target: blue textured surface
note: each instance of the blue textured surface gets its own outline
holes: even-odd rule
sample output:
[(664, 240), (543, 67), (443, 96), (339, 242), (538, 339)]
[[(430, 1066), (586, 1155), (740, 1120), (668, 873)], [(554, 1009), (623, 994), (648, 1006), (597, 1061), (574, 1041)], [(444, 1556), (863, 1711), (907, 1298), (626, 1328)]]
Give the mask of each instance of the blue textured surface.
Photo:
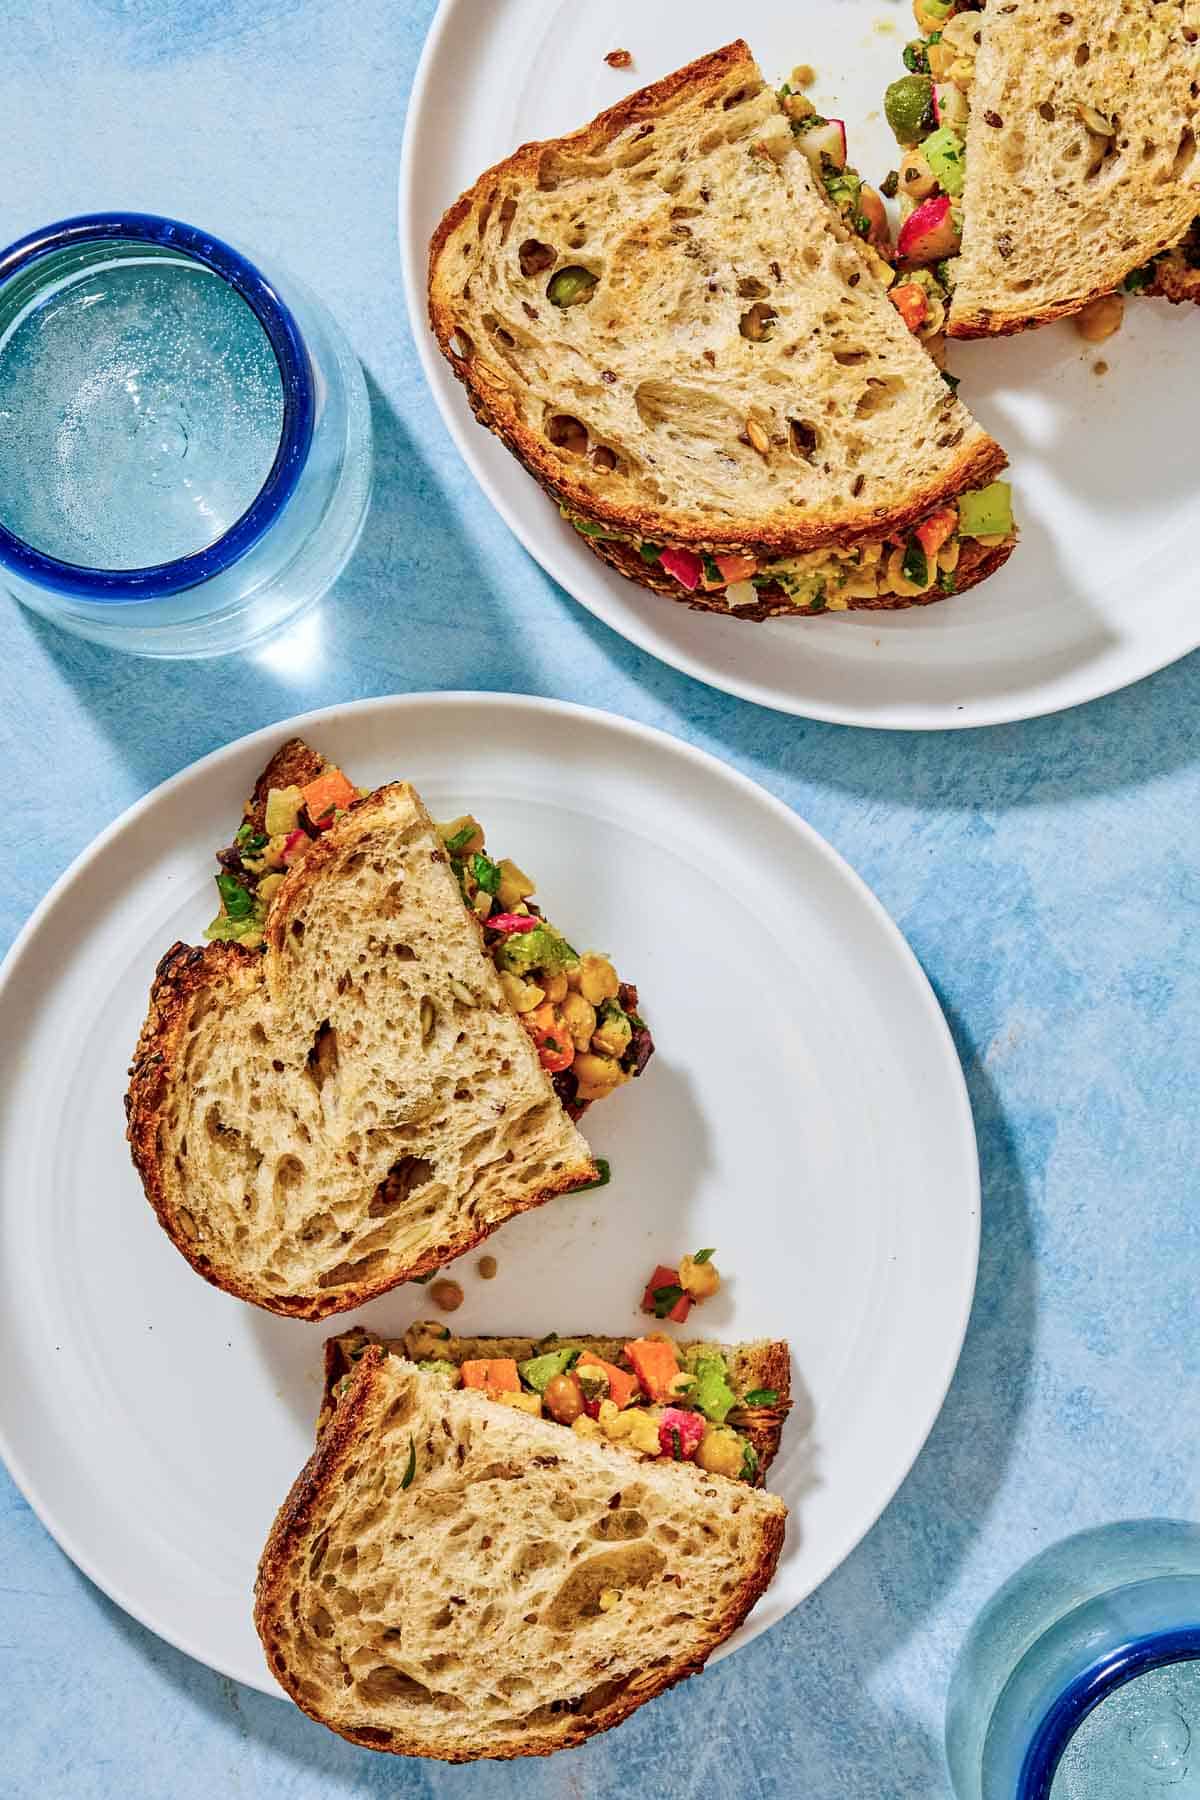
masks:
[(950, 1014), (976, 1106), (986, 1192), (980, 1289), (962, 1364), (930, 1443), (894, 1504), (858, 1551), (784, 1626), (582, 1750), (529, 1766), (448, 1770), (355, 1751), (278, 1703), (219, 1679), (130, 1622), (75, 1571), (0, 1475), (0, 1794), (49, 1800), (372, 1795), (591, 1796), (650, 1791), (677, 1799), (946, 1800), (939, 1734), (949, 1667), (968, 1622), (995, 1586), (1033, 1552), (1067, 1531), (1123, 1515), (1193, 1513), (1200, 1459), (1194, 1420), (1200, 1337), (1195, 1328), (1195, 1069), (1200, 1057), (1200, 859), (1196, 839), (1200, 660), (1193, 658), (1122, 695), (1046, 721), (969, 735), (876, 735), (782, 718), (712, 693), (628, 647), (556, 590), (515, 544), (462, 469), (427, 396), (405, 326), (395, 250), (395, 179), (405, 101), (431, 0), (61, 0), (37, 10), (2, 0), (0, 241), (69, 213), (121, 204), (181, 217), (291, 264), (343, 321), (371, 377), (378, 448), (377, 496), (360, 551), (308, 637), (252, 661), (150, 666), (73, 642), (0, 600), (7, 838), (0, 935), (6, 944), (50, 882), (104, 823), (162, 778), (232, 737), (305, 708), (362, 695), (442, 687), (515, 689), (589, 702), (659, 725), (726, 758), (794, 805), (859, 868), (910, 937)]

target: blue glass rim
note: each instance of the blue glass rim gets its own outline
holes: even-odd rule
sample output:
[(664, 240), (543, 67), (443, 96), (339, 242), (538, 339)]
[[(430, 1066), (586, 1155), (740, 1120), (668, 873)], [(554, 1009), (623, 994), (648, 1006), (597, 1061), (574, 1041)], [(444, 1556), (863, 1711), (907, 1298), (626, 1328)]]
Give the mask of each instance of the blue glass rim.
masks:
[(176, 250), (217, 273), (251, 307), (271, 345), (281, 376), (284, 412), (279, 445), (265, 481), (247, 510), (212, 544), (188, 556), (146, 567), (124, 570), (91, 569), (43, 554), (0, 524), (0, 564), (46, 589), (101, 604), (144, 602), (166, 597), (209, 580), (242, 558), (264, 535), (292, 496), (306, 463), (315, 426), (315, 390), (307, 350), (294, 316), (267, 278), (227, 243), (188, 224), (151, 214), (110, 212), (71, 217), (35, 231), (0, 252), (0, 288), (31, 263), (62, 250), (106, 241), (150, 244)]
[(1108, 1651), (1072, 1680), (1042, 1717), (1024, 1758), (1015, 1800), (1048, 1800), (1057, 1768), (1073, 1736), (1090, 1713), (1120, 1687), (1155, 1668), (1182, 1661), (1200, 1659), (1200, 1625), (1171, 1629), (1124, 1643)]

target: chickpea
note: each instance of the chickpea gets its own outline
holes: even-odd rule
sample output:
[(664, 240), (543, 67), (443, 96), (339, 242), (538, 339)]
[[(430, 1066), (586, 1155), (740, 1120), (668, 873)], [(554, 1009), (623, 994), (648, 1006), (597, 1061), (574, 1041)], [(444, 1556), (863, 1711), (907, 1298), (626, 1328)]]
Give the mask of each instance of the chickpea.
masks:
[(606, 957), (588, 952), (582, 959), (580, 967), (579, 992), (594, 1006), (599, 1006), (604, 1000), (617, 997), (620, 983), (613, 965)]
[(597, 1421), (582, 1413), (572, 1421), (571, 1428), (576, 1435), (589, 1440), (598, 1440), (603, 1438), (603, 1434)]
[(593, 1100), (603, 1098), (629, 1078), (615, 1060), (587, 1052), (576, 1054), (573, 1065), (577, 1080), (577, 1093), (579, 1098)]
[(619, 1060), (629, 1047), (632, 1036), (632, 1027), (628, 1018), (623, 1013), (615, 1012), (597, 1027), (593, 1035), (592, 1046), (599, 1054)]
[(561, 972), (544, 977), (544, 992), (546, 1000), (556, 1005), (564, 1000), (568, 991), (566, 975)]
[(631, 1408), (629, 1414), (631, 1421), (628, 1439), (630, 1446), (644, 1455), (656, 1457), (660, 1452), (659, 1429), (657, 1416), (643, 1408)]
[(545, 1411), (560, 1424), (572, 1425), (583, 1414), (584, 1406), (582, 1389), (578, 1379), (574, 1374), (568, 1372), (552, 1377), (546, 1386), (543, 1397)]
[(699, 1467), (709, 1473), (719, 1474), (736, 1480), (741, 1476), (744, 1455), (742, 1439), (729, 1427), (709, 1427), (695, 1454), (695, 1461)]
[(510, 911), (535, 892), (535, 883), (510, 859), (502, 859), (499, 864), (500, 881), (496, 897), (501, 910)]
[(490, 1393), (489, 1397), (509, 1407), (537, 1417), (542, 1416), (543, 1404), (542, 1395), (523, 1391), (503, 1391)]
[(915, 147), (906, 151), (899, 168), (899, 194), (915, 201), (923, 200), (937, 189), (937, 181), (928, 162), (920, 149)]
[(697, 1263), (690, 1254), (680, 1258), (679, 1275), (680, 1286), (695, 1300), (699, 1301), (712, 1296), (720, 1288), (720, 1274), (712, 1260)]
[(1097, 297), (1075, 315), (1075, 327), (1080, 336), (1090, 343), (1103, 342), (1121, 328), (1124, 311), (1124, 301), (1121, 295), (1113, 293)]
[(579, 993), (568, 991), (560, 1006), (560, 1011), (577, 1051), (588, 1050), (596, 1024), (596, 1012), (592, 1005)]

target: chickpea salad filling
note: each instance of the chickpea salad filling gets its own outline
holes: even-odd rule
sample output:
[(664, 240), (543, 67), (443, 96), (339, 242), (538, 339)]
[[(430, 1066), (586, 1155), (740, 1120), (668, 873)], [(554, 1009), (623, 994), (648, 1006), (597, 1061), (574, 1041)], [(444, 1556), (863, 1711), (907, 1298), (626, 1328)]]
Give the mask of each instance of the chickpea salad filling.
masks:
[[(407, 1356), (422, 1371), (452, 1389), (474, 1389), (496, 1403), (551, 1420), (585, 1438), (617, 1444), (645, 1459), (690, 1462), (705, 1472), (757, 1484), (760, 1479), (760, 1455), (754, 1444), (755, 1426), (780, 1421), (790, 1402), (776, 1387), (745, 1386), (737, 1366), (743, 1359), (707, 1342), (679, 1343), (659, 1333), (631, 1340), (599, 1340), (606, 1355), (582, 1340), (561, 1339), (553, 1333), (529, 1345), (530, 1355), (471, 1356), (471, 1340), (453, 1340), (447, 1327), (432, 1321), (412, 1326), (401, 1343), (385, 1343), (384, 1348)], [(361, 1330), (333, 1340), (326, 1404), (317, 1425), (322, 1432), (353, 1381), (354, 1366), (371, 1343), (382, 1341)]]
[(898, 201), (900, 224), (895, 253), (901, 266), (889, 296), (911, 331), (924, 339), (940, 340), (954, 283), (954, 261), (961, 247), (962, 205), (966, 167), (966, 138), (979, 34), (979, 7), (966, 0), (914, 0), (913, 13), (923, 35), (907, 44), (903, 54), (907, 74), (890, 84), (885, 96), (885, 116), (904, 154), (898, 170), (889, 174), (881, 190)]
[(730, 610), (788, 601), (799, 613), (816, 614), (849, 610), (855, 602), (895, 595), (910, 599), (935, 590), (953, 595), (961, 579), (983, 561), (989, 550), (1015, 538), (1010, 483), (996, 480), (984, 488), (966, 491), (933, 511), (908, 531), (844, 546), (835, 545), (784, 558), (759, 558), (753, 550), (713, 554), (629, 537), (561, 509), (574, 528), (589, 539), (629, 544), (646, 564), (658, 566), (689, 592), (721, 598)]
[[(653, 1039), (639, 1012), (638, 989), (620, 979), (608, 955), (576, 951), (534, 901), (535, 883), (514, 861), (489, 857), (482, 826), (470, 815), (437, 826), (465, 904), (480, 922), (485, 948), (496, 967), (504, 994), (531, 1039), (563, 1105), (572, 1118), (642, 1074), (654, 1051)], [(234, 941), (249, 949), (263, 949), (269, 910), (288, 870), (296, 865), (345, 810), (371, 790), (356, 788), (339, 768), (328, 768), (307, 784), (268, 790), (261, 830), (248, 816), (227, 848), (217, 853), (220, 910), (203, 935), (210, 941)]]

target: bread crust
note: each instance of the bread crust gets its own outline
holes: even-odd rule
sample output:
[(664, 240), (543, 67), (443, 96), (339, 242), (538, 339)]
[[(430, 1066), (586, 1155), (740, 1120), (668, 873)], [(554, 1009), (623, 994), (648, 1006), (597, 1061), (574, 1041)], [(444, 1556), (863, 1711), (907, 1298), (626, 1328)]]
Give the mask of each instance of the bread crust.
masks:
[[(773, 1405), (754, 1407), (738, 1406), (728, 1418), (749, 1438), (760, 1460), (756, 1486), (763, 1486), (766, 1472), (779, 1451), (784, 1423), (791, 1406), (789, 1346), (783, 1340), (762, 1340), (744, 1345), (710, 1345), (710, 1340), (679, 1339), (676, 1346), (685, 1350), (702, 1344), (721, 1350), (728, 1360), (737, 1354), (743, 1378), (754, 1388), (774, 1389), (778, 1397)], [(380, 1347), (386, 1354), (407, 1355), (403, 1340), (384, 1338), (361, 1327), (327, 1338), (324, 1349), (324, 1393), (316, 1431), (322, 1433), (339, 1407), (334, 1395), (335, 1384), (355, 1366), (348, 1353), (351, 1346), (363, 1341)], [(451, 1336), (439, 1347), (446, 1360), (459, 1363), (471, 1358), (510, 1357), (520, 1362), (537, 1354), (546, 1341), (519, 1335)], [(578, 1343), (606, 1361), (615, 1361), (628, 1339), (597, 1334), (559, 1333), (565, 1342)]]
[[(280, 1626), (287, 1615), (292, 1561), (327, 1501), (337, 1493), (345, 1470), (365, 1452), (371, 1454), (370, 1429), (385, 1397), (384, 1350), (372, 1345), (359, 1361), (356, 1377), (276, 1517), (261, 1558), (255, 1584), (254, 1622), (273, 1674), (300, 1709), (347, 1740), (375, 1750), (454, 1763), (546, 1755), (575, 1745), (618, 1724), (642, 1705), (700, 1670), (711, 1655), (741, 1624), (771, 1581), (783, 1543), (786, 1515), (783, 1509), (762, 1519), (762, 1543), (755, 1561), (726, 1600), (722, 1614), (710, 1622), (702, 1652), (674, 1667), (637, 1671), (611, 1699), (583, 1717), (565, 1711), (553, 1725), (531, 1733), (526, 1741), (460, 1749), (397, 1731), (359, 1730), (331, 1722), (305, 1698), (283, 1652)], [(622, 1468), (625, 1457), (615, 1453), (614, 1464)]]
[[(541, 437), (523, 422), (507, 388), (481, 379), (473, 357), (456, 355), (451, 344), (458, 327), (440, 265), (454, 232), (479, 202), (485, 189), (499, 182), (536, 183), (539, 160), (549, 153), (585, 155), (607, 143), (617, 132), (647, 120), (680, 92), (718, 89), (731, 72), (742, 70), (760, 80), (754, 57), (745, 41), (739, 39), (630, 95), (580, 129), (559, 139), (525, 144), (483, 174), (447, 211), (431, 239), (428, 273), (429, 322), (442, 352), (464, 387), (477, 420), (498, 437), (556, 503), (590, 521), (637, 538), (660, 539), (665, 533), (672, 543), (717, 555), (753, 550), (765, 557), (778, 557), (892, 534), (971, 487), (986, 484), (1008, 461), (1000, 446), (985, 436), (971, 445), (940, 477), (892, 508), (847, 508), (837, 519), (773, 527), (763, 520), (750, 520), (716, 538), (704, 527), (673, 519), (668, 530), (653, 506), (608, 503), (574, 480), (562, 460), (551, 455)], [(875, 279), (859, 243), (830, 209), (829, 230), (862, 257), (864, 277)], [(908, 603), (897, 596), (888, 598), (889, 607)]]
[[(478, 1245), (505, 1221), (480, 1222), (420, 1254), (410, 1265), (332, 1292), (313, 1295), (276, 1295), (249, 1284), (233, 1267), (216, 1268), (193, 1241), (164, 1178), (158, 1136), (173, 1085), (186, 1079), (181, 1048), (194, 999), (206, 991), (227, 1003), (231, 991), (256, 988), (266, 979), (262, 954), (233, 942), (214, 942), (198, 947), (176, 942), (157, 965), (147, 1011), (131, 1061), (125, 1101), (127, 1141), (147, 1198), (165, 1232), (199, 1275), (227, 1293), (284, 1316), (314, 1321), (353, 1309), (417, 1275), (430, 1273)], [(355, 814), (388, 795), (387, 786), (356, 802), (287, 874), (267, 921), (268, 941), (278, 952), (287, 923), (299, 901), (339, 852), (343, 833), (354, 828)], [(548, 1182), (513, 1206), (508, 1218), (598, 1179), (598, 1169), (590, 1162)], [(281, 766), (278, 757), (269, 764), (259, 784), (277, 785)], [(294, 740), (278, 754), (293, 753), (289, 768), (300, 767), (293, 750), (300, 740)]]

